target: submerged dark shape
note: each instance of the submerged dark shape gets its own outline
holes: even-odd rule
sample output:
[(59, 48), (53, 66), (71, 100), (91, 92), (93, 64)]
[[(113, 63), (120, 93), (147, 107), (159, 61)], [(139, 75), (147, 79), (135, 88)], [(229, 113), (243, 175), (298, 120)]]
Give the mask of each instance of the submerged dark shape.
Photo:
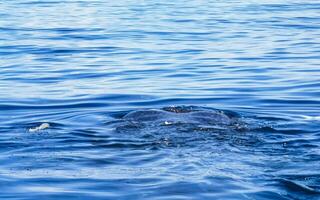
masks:
[(241, 121), (238, 115), (234, 113), (215, 109), (192, 106), (173, 106), (169, 107), (165, 107), (161, 109), (147, 109), (132, 111), (118, 118), (120, 119), (114, 124), (117, 132), (125, 132), (144, 133), (160, 135), (167, 134), (181, 136), (181, 133), (204, 132), (210, 132), (215, 133), (223, 131), (223, 132), (238, 131), (242, 130), (245, 126)]
[(257, 142), (256, 138), (247, 134), (247, 125), (238, 114), (231, 111), (228, 111), (196, 106), (172, 106), (156, 109), (145, 109), (132, 111), (115, 116), (115, 120), (109, 121), (106, 125), (117, 134), (121, 134), (121, 139), (130, 143), (130, 141), (138, 142), (153, 148), (159, 145), (171, 146), (194, 145), (200, 145), (209, 142), (213, 145), (220, 145), (225, 142), (234, 145), (252, 145)]
[(223, 111), (205, 109), (198, 107), (196, 110), (195, 107), (166, 107), (162, 109), (150, 109), (134, 111), (130, 112), (123, 117), (123, 119), (134, 122), (151, 122), (161, 124), (161, 123), (170, 124), (175, 124), (180, 123), (187, 124), (210, 125), (231, 125), (234, 119), (225, 114)]

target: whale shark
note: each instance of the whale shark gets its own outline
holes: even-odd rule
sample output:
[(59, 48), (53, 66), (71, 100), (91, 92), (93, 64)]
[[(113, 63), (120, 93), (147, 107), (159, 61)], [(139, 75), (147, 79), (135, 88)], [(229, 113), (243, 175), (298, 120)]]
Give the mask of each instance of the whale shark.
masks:
[(159, 135), (164, 134), (171, 134), (173, 135), (183, 133), (202, 132), (206, 131), (213, 132), (221, 132), (240, 131), (245, 128), (245, 123), (241, 121), (240, 116), (229, 111), (193, 106), (171, 106), (169, 107), (145, 109), (130, 111), (119, 117), (117, 120), (110, 123), (114, 127), (116, 132), (125, 133), (130, 132), (134, 133), (141, 132)]

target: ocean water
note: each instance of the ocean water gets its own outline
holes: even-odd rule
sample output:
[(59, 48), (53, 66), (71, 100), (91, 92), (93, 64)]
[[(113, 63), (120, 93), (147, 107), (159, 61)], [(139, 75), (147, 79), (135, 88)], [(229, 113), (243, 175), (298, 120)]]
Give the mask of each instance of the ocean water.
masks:
[(21, 200), (42, 199), (234, 199), (284, 199), (304, 199), (313, 200), (320, 199), (320, 2), (316, 0), (197, 0), (155, 1), (129, 0), (115, 1), (89, 0), (1, 0), (0, 8), (0, 199), (17, 199)]

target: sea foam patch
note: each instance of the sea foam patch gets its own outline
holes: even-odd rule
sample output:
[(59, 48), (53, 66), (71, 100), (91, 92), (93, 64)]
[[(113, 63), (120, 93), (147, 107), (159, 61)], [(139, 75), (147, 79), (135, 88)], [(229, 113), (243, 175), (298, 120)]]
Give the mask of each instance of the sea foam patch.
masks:
[(35, 132), (40, 131), (46, 129), (50, 127), (50, 124), (48, 123), (43, 123), (39, 126), (35, 127), (29, 129), (29, 132)]
[(320, 116), (308, 116), (302, 115), (304, 116), (300, 116), (305, 120), (310, 121), (320, 121)]

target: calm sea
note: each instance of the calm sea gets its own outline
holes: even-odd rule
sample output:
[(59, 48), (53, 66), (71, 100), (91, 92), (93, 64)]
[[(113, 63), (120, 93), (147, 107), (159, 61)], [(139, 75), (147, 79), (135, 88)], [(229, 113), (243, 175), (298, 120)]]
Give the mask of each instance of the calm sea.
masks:
[[(247, 199), (320, 200), (320, 2), (316, 0), (183, 0), (166, 1), (122, 0), (117, 1), (95, 0), (0, 0), (0, 199), (32, 200), (37, 199), (53, 200), (60, 199), (162, 199), (223, 199), (232, 200)], [(233, 124), (216, 123), (215, 112), (233, 119)]]

